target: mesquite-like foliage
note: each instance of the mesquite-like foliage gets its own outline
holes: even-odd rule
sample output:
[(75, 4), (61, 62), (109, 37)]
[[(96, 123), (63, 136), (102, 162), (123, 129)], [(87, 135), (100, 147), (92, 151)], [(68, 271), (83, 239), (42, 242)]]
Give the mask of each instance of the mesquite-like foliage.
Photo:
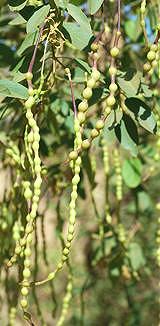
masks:
[(50, 0), (46, 1), (36, 0), (0, 0), (0, 176), (1, 183), (0, 192), (0, 325), (17, 325), (86, 325), (104, 326), (135, 325), (160, 325), (160, 176), (160, 4), (158, 0), (149, 1), (93, 0)]

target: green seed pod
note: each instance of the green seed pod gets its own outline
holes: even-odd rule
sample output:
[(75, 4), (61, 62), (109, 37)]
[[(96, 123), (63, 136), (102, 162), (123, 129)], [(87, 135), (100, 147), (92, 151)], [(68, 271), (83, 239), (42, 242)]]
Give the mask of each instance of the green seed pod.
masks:
[(158, 48), (157, 44), (152, 44), (150, 50), (155, 52), (159, 49)]
[(143, 69), (146, 73), (147, 72), (151, 69), (151, 67), (150, 63), (145, 63), (143, 67)]
[(156, 55), (155, 51), (150, 50), (147, 55), (147, 59), (150, 61), (153, 61), (155, 59)]
[(20, 235), (19, 232), (14, 232), (13, 234), (13, 238), (16, 242), (17, 241), (20, 239)]
[(78, 155), (77, 151), (73, 151), (69, 153), (69, 159), (72, 160), (76, 160), (78, 156)]
[(76, 161), (76, 165), (80, 166), (82, 162), (82, 160), (80, 156), (79, 156)]
[(31, 72), (28, 72), (25, 74), (25, 78), (29, 81), (33, 79), (33, 74)]
[(33, 108), (31, 107), (35, 104), (35, 100), (33, 96), (30, 96), (27, 100), (24, 105), (27, 110)]
[(104, 125), (104, 121), (101, 119), (97, 121), (96, 125), (96, 129), (99, 130), (103, 129)]
[(41, 177), (38, 176), (35, 181), (34, 186), (35, 189), (39, 189), (41, 185), (42, 181)]
[(40, 173), (41, 171), (41, 166), (40, 165), (36, 165), (35, 163), (35, 168), (34, 169), (36, 174)]
[(114, 93), (117, 91), (118, 87), (116, 84), (117, 83), (111, 83), (109, 87), (109, 90)]
[(76, 200), (78, 196), (77, 192), (76, 191), (72, 191), (71, 195), (71, 199), (74, 200)]
[(33, 131), (31, 130), (29, 134), (28, 135), (27, 139), (29, 143), (32, 143), (34, 139)]
[(84, 149), (88, 149), (90, 146), (90, 141), (88, 139), (84, 139), (86, 140), (83, 140), (82, 145), (83, 150)]
[(31, 210), (30, 215), (32, 220), (36, 218), (36, 213), (37, 209), (35, 210), (34, 211), (32, 207), (32, 212)]
[(33, 96), (35, 93), (34, 89), (30, 87), (28, 90), (28, 92), (29, 96)]
[(17, 245), (15, 249), (15, 254), (18, 255), (20, 254), (22, 250), (21, 246)]
[(71, 242), (69, 240), (68, 243), (67, 241), (65, 245), (68, 250), (71, 246)]
[(65, 248), (64, 247), (63, 253), (66, 257), (69, 253), (69, 249)]
[[(31, 128), (35, 128), (34, 127), (36, 124), (36, 120), (35, 122), (34, 118), (30, 118), (28, 121), (29, 124)], [(27, 116), (27, 115), (26, 114), (26, 116)]]
[(116, 102), (115, 97), (112, 95), (111, 95), (107, 98), (106, 102), (109, 107), (112, 107)]
[(154, 69), (158, 64), (159, 63), (155, 60), (153, 60), (151, 64), (151, 65)]
[(87, 100), (83, 100), (83, 101), (79, 103), (78, 108), (79, 111), (82, 112), (86, 112), (86, 111), (88, 108), (88, 104)]
[(95, 43), (95, 42), (91, 44), (91, 50), (95, 52), (97, 51), (99, 47), (98, 43)]
[(26, 299), (22, 299), (20, 302), (22, 308), (25, 309), (27, 307), (28, 303)]
[(108, 116), (111, 112), (111, 107), (108, 107), (108, 105), (105, 109), (105, 115)]
[(110, 51), (111, 56), (115, 58), (116, 57), (119, 55), (119, 49), (117, 47), (113, 47)]
[(78, 166), (76, 165), (74, 170), (75, 172), (75, 174), (79, 174), (80, 172), (80, 166)]
[(70, 209), (75, 209), (75, 201), (73, 200), (72, 199), (69, 205)]
[(28, 224), (26, 227), (25, 233), (26, 232), (28, 234), (32, 232), (33, 232), (33, 226)]
[(74, 236), (72, 236), (74, 235), (70, 233), (69, 235), (68, 233), (67, 240), (69, 242), (71, 242), (72, 241)]
[(92, 68), (92, 70), (91, 77), (96, 81), (98, 81), (100, 78), (100, 73), (96, 68)]
[(41, 190), (37, 188), (35, 188), (34, 191), (35, 196), (39, 196), (41, 192)]
[(95, 129), (92, 129), (91, 133), (91, 137), (94, 139), (95, 138), (99, 135), (99, 131), (98, 130), (94, 128)]
[(111, 76), (115, 76), (117, 74), (117, 70), (116, 67), (112, 66), (109, 68), (109, 73)]
[[(86, 116), (85, 117), (85, 113), (81, 112), (78, 112), (78, 119), (81, 125), (82, 124), (83, 124), (85, 120)], [(81, 133), (80, 136), (81, 138)]]
[(77, 185), (79, 183), (80, 179), (79, 175), (75, 175), (72, 180), (72, 184), (75, 185)]
[(74, 225), (75, 223), (75, 214), (70, 214), (70, 216), (69, 221), (70, 225)]
[(30, 248), (28, 246), (24, 251), (24, 253), (26, 257), (30, 257), (32, 253)]
[(96, 83), (95, 79), (94, 78), (90, 78), (87, 82), (87, 87), (91, 88), (91, 89), (95, 87)]
[(33, 203), (36, 203), (37, 204), (39, 200), (39, 196), (34, 195), (33, 198)]
[(34, 141), (39, 143), (40, 139), (40, 137), (39, 132), (34, 132)]
[(23, 273), (23, 277), (26, 279), (30, 277), (31, 276), (31, 272), (30, 272), (29, 268), (24, 268)]
[(69, 225), (68, 232), (69, 234), (73, 234), (74, 232), (74, 225)]
[(26, 258), (24, 261), (24, 266), (27, 268), (31, 266), (31, 261), (30, 260)]
[(26, 199), (27, 200), (31, 199), (32, 195), (32, 191), (28, 188), (27, 188), (24, 193), (24, 196)]
[(32, 145), (32, 147), (34, 151), (38, 151), (39, 149), (39, 143), (36, 141), (34, 141)]
[(92, 89), (88, 87), (84, 89), (83, 92), (83, 98), (87, 100), (91, 98), (92, 96)]
[(27, 296), (29, 291), (28, 292), (28, 288), (26, 287), (22, 287), (21, 292), (21, 293), (23, 296)]

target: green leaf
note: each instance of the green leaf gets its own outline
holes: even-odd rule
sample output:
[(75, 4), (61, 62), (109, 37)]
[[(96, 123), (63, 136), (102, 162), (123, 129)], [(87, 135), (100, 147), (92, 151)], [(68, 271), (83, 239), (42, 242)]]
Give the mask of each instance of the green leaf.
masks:
[(18, 13), (16, 17), (8, 23), (10, 24), (8, 25), (15, 25), (13, 26), (24, 24), (27, 22), (23, 17), (24, 16), (22, 16)]
[(126, 99), (125, 103), (129, 110), (130, 109), (134, 114), (136, 119), (142, 127), (152, 133), (155, 133), (156, 131), (156, 122), (153, 114), (151, 111), (150, 107), (141, 100), (133, 97), (131, 98)]
[(69, 15), (73, 17), (74, 19), (79, 25), (85, 29), (85, 33), (87, 33), (89, 31), (91, 34), (91, 28), (90, 23), (87, 17), (80, 8), (72, 4), (69, 4), (68, 3), (67, 8)]
[(130, 243), (128, 249), (128, 254), (131, 264), (132, 268), (136, 271), (138, 270), (145, 265), (146, 261), (145, 262), (145, 258), (143, 254), (142, 249), (138, 243), (134, 242), (132, 243)]
[(77, 25), (77, 23), (68, 22), (64, 22), (63, 25), (63, 26), (68, 33), (72, 43), (77, 49), (81, 50), (85, 48), (88, 44), (90, 40), (91, 37), (93, 36), (91, 32), (87, 31), (87, 34), (85, 28), (82, 26)]
[(117, 126), (120, 122), (123, 116), (123, 114), (122, 110), (118, 107), (116, 110), (112, 110), (108, 117), (107, 116), (107, 120), (105, 126), (106, 127), (110, 130), (116, 127), (116, 124)]
[(115, 127), (115, 133), (122, 147), (129, 151), (134, 157), (137, 156), (138, 152), (137, 146), (138, 142), (138, 135), (137, 128), (135, 124), (131, 118), (125, 115), (124, 116), (119, 125)]
[(88, 63), (84, 61), (81, 59), (75, 58), (74, 60), (75, 60), (77, 64), (78, 62), (78, 64), (83, 70), (89, 72), (87, 73), (91, 73), (91, 68)]
[(138, 18), (138, 16), (136, 20), (131, 20), (131, 19), (126, 21), (124, 25), (125, 31), (127, 35), (131, 40), (131, 41), (135, 42), (137, 40), (141, 33), (141, 30)]
[(20, 46), (17, 52), (17, 53), (20, 57), (26, 49), (35, 44), (36, 44), (36, 43), (38, 36), (38, 31), (34, 31), (34, 32), (27, 34), (24, 40)]
[(153, 92), (149, 87), (149, 85), (145, 84), (144, 80), (143, 82), (143, 77), (141, 80), (141, 87), (144, 97), (149, 98), (151, 98), (153, 94)]
[(92, 15), (96, 13), (100, 8), (102, 4), (104, 1), (105, 0), (88, 0), (89, 9), (89, 13)]
[(151, 210), (152, 208), (153, 203), (152, 202), (150, 196), (146, 193), (148, 192), (143, 191), (139, 191), (138, 194), (138, 198), (139, 208), (141, 212), (144, 212), (146, 210)]
[(22, 85), (14, 81), (4, 80), (0, 80), (0, 96), (10, 97), (23, 99), (27, 99), (28, 97), (28, 89)]
[(122, 173), (124, 181), (129, 188), (136, 188), (141, 182), (141, 178), (142, 166), (141, 161), (137, 158), (132, 158), (124, 161), (122, 168)]
[(26, 28), (27, 33), (30, 33), (37, 29), (37, 27), (39, 27), (44, 21), (48, 14), (50, 9), (50, 5), (46, 5), (42, 7), (35, 12), (30, 18), (27, 23)]
[(67, 8), (68, 0), (54, 0), (57, 7), (64, 9), (66, 9)]
[(134, 76), (134, 71), (131, 71), (127, 73), (122, 77), (117, 77), (117, 80), (119, 85), (121, 89), (125, 94), (128, 97), (132, 97), (136, 95), (137, 95), (139, 87), (140, 87), (141, 76), (141, 72), (138, 71)]
[(11, 11), (19, 11), (23, 9), (26, 5), (28, 1), (29, 0), (9, 0), (8, 5), (9, 3), (9, 7)]
[(6, 45), (7, 44), (0, 43), (0, 67), (3, 67), (8, 66), (14, 63), (14, 51), (10, 49), (12, 48)]
[(65, 120), (65, 125), (71, 134), (74, 134), (74, 119), (73, 115), (70, 115), (66, 117)]

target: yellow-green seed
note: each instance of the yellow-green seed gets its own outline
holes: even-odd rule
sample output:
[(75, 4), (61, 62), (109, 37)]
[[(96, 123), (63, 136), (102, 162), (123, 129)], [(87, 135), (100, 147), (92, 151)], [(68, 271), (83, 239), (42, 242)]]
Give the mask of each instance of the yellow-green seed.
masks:
[(83, 98), (87, 100), (91, 98), (92, 96), (92, 89), (88, 87), (84, 89), (83, 92)]

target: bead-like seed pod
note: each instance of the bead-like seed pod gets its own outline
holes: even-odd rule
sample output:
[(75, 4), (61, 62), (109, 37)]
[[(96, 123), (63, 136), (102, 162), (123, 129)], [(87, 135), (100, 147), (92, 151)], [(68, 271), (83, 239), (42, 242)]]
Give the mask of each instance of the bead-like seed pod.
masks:
[(156, 55), (155, 51), (150, 50), (147, 55), (147, 59), (150, 61), (153, 61), (155, 59)]
[(95, 52), (97, 51), (99, 47), (98, 43), (95, 43), (95, 42), (91, 44), (91, 50)]
[(31, 199), (32, 195), (32, 191), (28, 188), (27, 188), (24, 193), (24, 196), (27, 200)]
[(75, 185), (77, 185), (79, 183), (80, 179), (79, 175), (75, 175), (72, 180), (72, 184)]
[(87, 100), (83, 100), (83, 101), (79, 103), (78, 108), (79, 111), (82, 112), (86, 112), (86, 111), (88, 108), (88, 104)]
[(24, 251), (26, 257), (30, 257), (32, 253), (30, 248), (28, 246)]
[(72, 160), (76, 160), (78, 156), (78, 155), (77, 151), (73, 151), (69, 153), (69, 159)]
[(90, 78), (87, 82), (87, 87), (92, 88), (94, 88), (96, 84), (96, 80), (94, 78)]
[(113, 47), (110, 51), (111, 56), (113, 57), (117, 57), (119, 54), (119, 49), (117, 47)]
[(33, 96), (29, 96), (29, 97), (25, 103), (24, 105), (26, 109), (31, 109), (35, 102), (35, 100)]
[(143, 66), (144, 71), (148, 72), (151, 68), (151, 67), (150, 63), (145, 63)]
[(29, 268), (24, 268), (23, 273), (23, 277), (27, 279), (28, 278), (31, 276), (31, 273)]
[[(85, 113), (81, 112), (78, 112), (78, 119), (81, 125), (82, 124), (83, 124), (85, 120), (85, 116), (86, 118)], [(81, 135), (80, 136), (81, 138)]]
[(98, 81), (100, 78), (100, 73), (96, 68), (92, 68), (91, 78), (92, 78), (96, 81)]
[(98, 130), (94, 128), (95, 129), (92, 129), (91, 133), (91, 137), (94, 139), (95, 138), (99, 135), (99, 131)]
[(25, 78), (28, 80), (32, 80), (33, 78), (33, 74), (31, 72), (27, 72), (25, 75)]
[(27, 296), (28, 294), (28, 288), (26, 287), (22, 287), (21, 292), (21, 293), (23, 296)]
[(92, 89), (88, 87), (84, 89), (83, 92), (83, 98), (87, 100), (91, 98), (92, 96)]
[(100, 120), (97, 121), (96, 125), (96, 129), (99, 130), (103, 129), (104, 125), (104, 121), (100, 119)]
[(112, 66), (109, 68), (109, 74), (113, 76), (115, 76), (117, 74), (117, 70), (116, 67)]
[(82, 145), (83, 150), (84, 149), (88, 149), (90, 146), (90, 142), (87, 138), (86, 140), (83, 140)]
[(118, 87), (116, 84), (117, 83), (111, 83), (109, 87), (109, 90), (114, 93), (117, 91)]
[(30, 260), (26, 258), (24, 261), (24, 266), (28, 268), (31, 266), (31, 261)]
[(113, 95), (109, 95), (109, 96), (106, 101), (108, 106), (112, 107), (115, 103), (116, 101), (114, 96)]
[(27, 308), (28, 304), (27, 300), (26, 299), (22, 299), (20, 302), (21, 306), (23, 309)]

